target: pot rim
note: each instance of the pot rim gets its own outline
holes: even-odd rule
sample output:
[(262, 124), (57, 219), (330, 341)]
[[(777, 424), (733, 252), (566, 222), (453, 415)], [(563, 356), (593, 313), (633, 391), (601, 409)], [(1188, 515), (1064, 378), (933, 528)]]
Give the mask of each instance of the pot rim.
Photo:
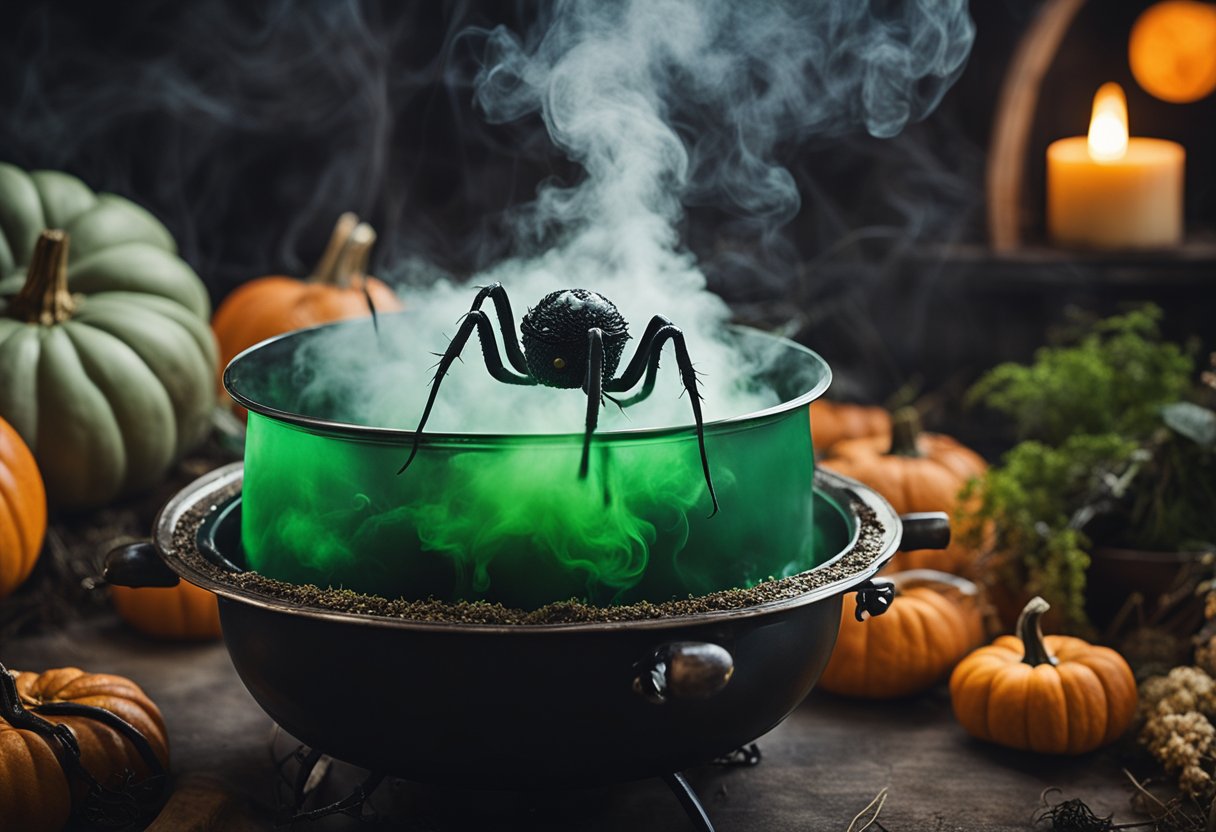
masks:
[[(639, 629), (661, 630), (763, 616), (821, 601), (854, 588), (873, 577), (896, 554), (902, 535), (902, 523), (891, 505), (875, 491), (854, 480), (819, 468), (815, 470), (816, 486), (839, 503), (851, 525), (849, 543), (828, 560), (809, 571), (829, 566), (853, 551), (867, 534), (877, 538), (877, 553), (864, 569), (799, 595), (742, 608), (628, 621), (539, 624), (490, 624), (421, 621), (305, 607), (220, 581), (199, 570), (177, 547), (173, 537), (186, 515), (206, 505), (208, 513), (218, 511), (225, 498), (238, 491), (243, 480), (244, 463), (237, 461), (203, 475), (177, 493), (159, 512), (153, 526), (153, 542), (164, 563), (181, 578), (225, 599), (271, 611), (321, 620), (403, 630), (465, 634), (484, 633), (529, 635), (586, 632), (610, 632)], [(874, 511), (880, 529), (868, 531), (847, 508), (854, 500)], [(195, 540), (191, 545), (196, 556), (202, 558)]]
[[(346, 319), (296, 330), (264, 340), (238, 353), (225, 367), (222, 378), (224, 389), (239, 406), (263, 416), (315, 432), (343, 435), (353, 438), (403, 443), (412, 440), (417, 431), (411, 429), (378, 427), (325, 419), (280, 409), (255, 400), (235, 388), (234, 367), (254, 353), (280, 341), (307, 337), (308, 333), (331, 328), (372, 325), (369, 319)], [(807, 406), (827, 390), (833, 380), (830, 365), (816, 352), (790, 339), (752, 327), (734, 324), (725, 327), (731, 332), (763, 337), (804, 354), (819, 366), (820, 378), (810, 389), (797, 396), (762, 410), (705, 422), (703, 427), (707, 433), (744, 427), (785, 415), (796, 408)], [(583, 442), (582, 432), (522, 434), (518, 433), (446, 432), (423, 431), (419, 434), (425, 443), (511, 442), (517, 443)], [(655, 439), (693, 433), (696, 426), (687, 424), (649, 428), (626, 428), (596, 433), (601, 441), (616, 437), (632, 440)], [(411, 309), (379, 316), (381, 320), (412, 314)]]

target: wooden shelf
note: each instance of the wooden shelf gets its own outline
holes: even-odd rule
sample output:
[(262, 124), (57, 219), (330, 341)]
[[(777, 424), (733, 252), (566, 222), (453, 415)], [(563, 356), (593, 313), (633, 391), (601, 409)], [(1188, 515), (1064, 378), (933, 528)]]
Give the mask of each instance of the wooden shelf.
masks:
[(983, 244), (928, 245), (917, 249), (907, 260), (915, 270), (937, 269), (945, 275), (1011, 284), (1028, 291), (1036, 291), (1043, 287), (1117, 287), (1192, 286), (1204, 289), (1216, 289), (1216, 235), (1195, 235), (1180, 246), (1166, 250), (1113, 252), (1064, 249), (1043, 244), (1030, 245), (1011, 252), (997, 252)]

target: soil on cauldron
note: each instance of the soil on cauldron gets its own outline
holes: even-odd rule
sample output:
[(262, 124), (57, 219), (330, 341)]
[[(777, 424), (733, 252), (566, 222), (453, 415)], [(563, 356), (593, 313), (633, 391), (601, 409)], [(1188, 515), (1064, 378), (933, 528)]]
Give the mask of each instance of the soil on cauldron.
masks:
[(489, 625), (538, 625), (623, 622), (744, 609), (769, 602), (792, 599), (810, 591), (853, 577), (873, 566), (880, 553), (883, 528), (872, 510), (859, 502), (852, 506), (860, 520), (861, 532), (856, 546), (835, 562), (798, 575), (765, 581), (748, 588), (733, 589), (661, 602), (641, 602), (617, 606), (596, 606), (574, 599), (548, 604), (532, 611), (481, 601), (460, 601), (391, 599), (342, 589), (292, 584), (251, 572), (235, 573), (218, 568), (200, 555), (195, 544), (198, 529), (207, 513), (205, 507), (185, 514), (175, 528), (174, 543), (180, 555), (216, 581), (252, 594), (307, 609), (348, 613), (420, 622)]

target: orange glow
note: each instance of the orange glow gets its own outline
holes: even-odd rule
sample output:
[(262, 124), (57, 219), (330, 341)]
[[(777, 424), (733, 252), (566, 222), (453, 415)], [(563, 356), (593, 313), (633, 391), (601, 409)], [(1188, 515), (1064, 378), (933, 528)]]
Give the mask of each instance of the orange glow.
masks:
[(1135, 79), (1147, 92), (1164, 101), (1175, 103), (1189, 103), (1210, 95), (1216, 88), (1216, 4), (1192, 0), (1163, 0), (1144, 11), (1133, 26), (1129, 41), (1129, 61)]
[(1126, 100), (1123, 90), (1118, 84), (1113, 82), (1104, 84), (1095, 95), (1088, 135), (1088, 146), (1090, 157), (1099, 162), (1117, 161), (1126, 155), (1128, 144), (1128, 120)]

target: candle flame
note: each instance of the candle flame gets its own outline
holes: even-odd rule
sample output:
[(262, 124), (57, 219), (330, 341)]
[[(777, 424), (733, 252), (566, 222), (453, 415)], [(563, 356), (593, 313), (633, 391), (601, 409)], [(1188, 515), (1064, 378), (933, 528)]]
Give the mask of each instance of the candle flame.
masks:
[(1122, 88), (1119, 84), (1111, 82), (1100, 86), (1094, 98), (1092, 116), (1088, 134), (1088, 147), (1090, 156), (1097, 162), (1106, 162), (1119, 160), (1126, 154), (1128, 143), (1128, 119), (1126, 99)]

